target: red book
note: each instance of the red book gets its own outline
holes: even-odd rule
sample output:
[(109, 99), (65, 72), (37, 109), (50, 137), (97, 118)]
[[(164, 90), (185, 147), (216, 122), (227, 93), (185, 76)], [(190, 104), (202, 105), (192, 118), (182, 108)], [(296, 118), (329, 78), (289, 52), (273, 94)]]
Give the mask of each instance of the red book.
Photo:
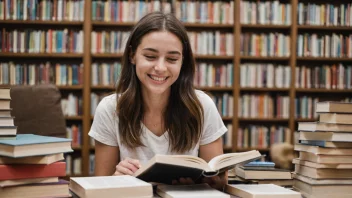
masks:
[(66, 176), (66, 163), (64, 162), (56, 162), (48, 165), (42, 164), (34, 164), (12, 165), (0, 165), (0, 180), (4, 180), (23, 179), (35, 178), (48, 177), (53, 177)]

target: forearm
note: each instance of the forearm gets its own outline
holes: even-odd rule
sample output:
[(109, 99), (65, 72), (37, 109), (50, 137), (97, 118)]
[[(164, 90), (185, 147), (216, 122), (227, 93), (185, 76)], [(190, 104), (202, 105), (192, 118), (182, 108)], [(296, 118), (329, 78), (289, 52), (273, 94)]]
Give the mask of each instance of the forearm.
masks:
[(116, 169), (117, 168), (115, 168), (118, 162), (119, 152), (119, 151), (118, 147), (109, 146), (99, 142), (100, 141), (95, 141), (95, 176), (106, 176), (113, 175)]

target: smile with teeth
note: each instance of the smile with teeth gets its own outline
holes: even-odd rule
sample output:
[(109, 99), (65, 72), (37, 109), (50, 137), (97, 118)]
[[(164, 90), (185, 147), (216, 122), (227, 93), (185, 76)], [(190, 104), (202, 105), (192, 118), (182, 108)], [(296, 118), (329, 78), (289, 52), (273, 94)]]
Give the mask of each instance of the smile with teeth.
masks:
[(165, 80), (169, 77), (159, 77), (153, 76), (149, 74), (148, 75), (149, 77), (154, 80), (160, 82), (167, 81)]

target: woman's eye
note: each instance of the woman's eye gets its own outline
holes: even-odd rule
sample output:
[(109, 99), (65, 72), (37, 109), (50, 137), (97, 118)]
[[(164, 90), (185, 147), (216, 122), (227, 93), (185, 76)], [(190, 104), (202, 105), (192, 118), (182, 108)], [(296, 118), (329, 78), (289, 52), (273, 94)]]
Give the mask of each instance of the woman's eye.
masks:
[(170, 58), (168, 60), (171, 62), (175, 62), (179, 59), (174, 59)]
[(145, 56), (146, 58), (151, 60), (156, 58), (154, 57), (156, 56)]

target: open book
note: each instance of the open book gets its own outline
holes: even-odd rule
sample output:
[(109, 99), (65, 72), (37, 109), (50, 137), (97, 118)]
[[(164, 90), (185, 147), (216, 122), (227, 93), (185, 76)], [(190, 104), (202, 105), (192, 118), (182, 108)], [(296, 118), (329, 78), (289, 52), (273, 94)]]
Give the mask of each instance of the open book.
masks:
[(150, 182), (158, 182), (170, 184), (173, 180), (177, 180), (182, 177), (189, 177), (195, 181), (199, 179), (203, 176), (214, 176), (220, 173), (230, 169), (234, 167), (238, 164), (247, 163), (251, 161), (255, 160), (261, 157), (261, 155), (257, 150), (252, 150), (252, 151), (236, 153), (229, 153), (220, 155), (215, 157), (207, 163), (206, 161), (200, 158), (195, 156), (185, 155), (156, 155), (139, 169), (134, 173), (134, 176), (145, 181)]

